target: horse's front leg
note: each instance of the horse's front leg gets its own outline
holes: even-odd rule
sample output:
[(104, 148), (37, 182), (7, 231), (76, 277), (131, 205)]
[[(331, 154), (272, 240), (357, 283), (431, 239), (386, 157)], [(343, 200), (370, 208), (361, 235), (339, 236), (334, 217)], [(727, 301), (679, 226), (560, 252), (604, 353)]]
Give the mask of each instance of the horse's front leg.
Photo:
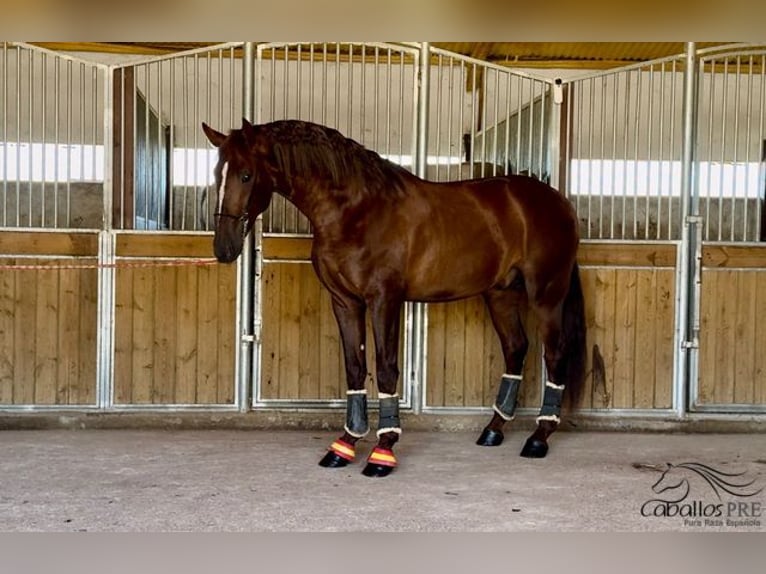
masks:
[(333, 468), (344, 467), (355, 458), (355, 443), (369, 432), (367, 408), (367, 393), (365, 386), (367, 371), (365, 347), (365, 304), (351, 298), (333, 297), (333, 309), (340, 331), (343, 349), (347, 381), (347, 402), (345, 431), (343, 435), (331, 444), (326, 455), (319, 462), (320, 466)]
[(367, 464), (363, 471), (364, 476), (381, 477), (389, 475), (398, 464), (393, 452), (393, 447), (398, 440), (401, 433), (401, 427), (399, 415), (399, 397), (397, 389), (399, 375), (398, 360), (400, 318), (402, 302), (401, 298), (384, 295), (372, 301), (370, 306), (376, 350), (377, 382), (379, 394), (379, 421), (377, 433), (378, 443), (368, 458)]

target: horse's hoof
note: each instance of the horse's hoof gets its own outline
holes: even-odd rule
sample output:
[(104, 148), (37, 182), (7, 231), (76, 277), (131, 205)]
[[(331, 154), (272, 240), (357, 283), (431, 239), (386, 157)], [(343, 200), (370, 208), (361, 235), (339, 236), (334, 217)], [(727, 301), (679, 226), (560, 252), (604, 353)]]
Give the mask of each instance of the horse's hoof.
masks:
[(394, 467), (390, 466), (376, 464), (372, 463), (368, 463), (365, 467), (362, 472), (363, 475), (369, 477), (385, 477), (389, 475), (394, 469)]
[(520, 454), (520, 456), (528, 458), (544, 458), (548, 451), (548, 445), (545, 441), (532, 437), (530, 437), (526, 442)]
[(319, 465), (326, 468), (340, 468), (344, 467), (348, 465), (349, 461), (332, 451), (328, 451), (326, 455), (319, 461)]
[(496, 431), (486, 428), (485, 428), (478, 439), (477, 438), (476, 444), (480, 446), (497, 446), (501, 445), (504, 439), (504, 434), (500, 431)]

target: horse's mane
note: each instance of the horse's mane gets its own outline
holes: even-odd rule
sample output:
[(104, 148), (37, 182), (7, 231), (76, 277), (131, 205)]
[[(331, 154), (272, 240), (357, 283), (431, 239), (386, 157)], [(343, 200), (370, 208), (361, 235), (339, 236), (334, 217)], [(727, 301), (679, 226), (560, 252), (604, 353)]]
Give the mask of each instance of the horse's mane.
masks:
[(295, 120), (282, 120), (258, 126), (258, 129), (272, 141), (273, 156), (277, 163), (277, 167), (289, 178), (295, 175), (309, 176), (327, 181), (334, 188), (355, 188), (364, 193), (379, 194), (396, 193), (404, 188), (405, 178), (410, 174), (405, 169), (381, 157), (375, 152), (366, 148), (357, 142), (344, 136), (335, 129), (312, 123)]

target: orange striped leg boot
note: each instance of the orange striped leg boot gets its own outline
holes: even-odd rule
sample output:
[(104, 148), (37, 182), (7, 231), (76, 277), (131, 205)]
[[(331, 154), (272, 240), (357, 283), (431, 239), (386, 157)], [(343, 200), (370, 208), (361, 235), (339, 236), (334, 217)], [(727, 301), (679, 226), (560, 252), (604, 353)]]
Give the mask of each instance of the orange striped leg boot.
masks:
[(356, 441), (366, 435), (368, 431), (366, 390), (352, 390), (347, 392), (347, 417), (344, 435), (332, 443), (324, 457), (320, 460), (319, 465), (326, 468), (342, 468), (355, 460), (355, 446)]
[(380, 412), (378, 436), (379, 442), (367, 459), (367, 463), (362, 474), (369, 477), (384, 477), (389, 475), (397, 465), (397, 460), (391, 448), (401, 433), (399, 414), (399, 403), (398, 394), (390, 395), (383, 393), (379, 393)]

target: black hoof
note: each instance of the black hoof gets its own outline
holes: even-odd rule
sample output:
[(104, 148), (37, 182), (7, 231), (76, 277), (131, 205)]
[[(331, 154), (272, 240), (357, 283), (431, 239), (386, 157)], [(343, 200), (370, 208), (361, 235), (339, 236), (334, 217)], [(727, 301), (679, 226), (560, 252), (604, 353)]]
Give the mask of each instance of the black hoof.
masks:
[(526, 442), (520, 454), (520, 456), (528, 458), (544, 458), (548, 451), (548, 444), (544, 441), (540, 440), (536, 438), (530, 437)]
[(319, 461), (319, 465), (326, 468), (341, 468), (347, 466), (349, 463), (349, 461), (332, 451), (328, 451), (326, 455)]
[(494, 431), (490, 429), (485, 428), (476, 442), (477, 445), (482, 446), (497, 446), (501, 445), (504, 439), (504, 434), (500, 431)]
[(363, 475), (369, 477), (385, 477), (389, 475), (394, 469), (394, 467), (390, 466), (368, 463), (365, 467), (362, 472)]

